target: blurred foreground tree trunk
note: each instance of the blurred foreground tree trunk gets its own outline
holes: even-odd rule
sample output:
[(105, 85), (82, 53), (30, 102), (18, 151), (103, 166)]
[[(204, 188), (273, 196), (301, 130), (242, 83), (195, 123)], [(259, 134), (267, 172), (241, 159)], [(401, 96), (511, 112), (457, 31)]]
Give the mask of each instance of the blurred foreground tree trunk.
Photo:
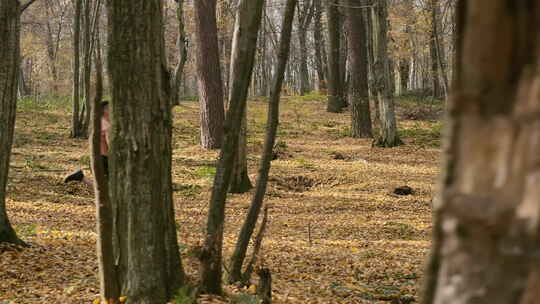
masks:
[(457, 10), (458, 27), (457, 58), (453, 90), (449, 103), (449, 120), (440, 191), (434, 202), (434, 237), (431, 256), (427, 273), (428, 277), (423, 303), (452, 304), (509, 304), (536, 304), (540, 298), (540, 265), (538, 261), (540, 230), (540, 102), (538, 95), (540, 73), (540, 1), (475, 0), (459, 1)]
[(8, 178), (9, 167), (16, 115), (17, 94), (20, 63), (20, 5), (18, 0), (2, 0), (0, 3), (0, 46), (0, 88), (0, 243), (5, 242), (23, 245), (23, 243), (17, 236), (11, 225), (6, 212), (6, 190)]
[(236, 18), (231, 61), (231, 85), (228, 110), (225, 125), (226, 132), (218, 163), (211, 196), (208, 216), (206, 237), (200, 258), (201, 262), (201, 288), (203, 293), (222, 294), (222, 259), (223, 231), (227, 193), (231, 180), (235, 158), (237, 153), (242, 121), (245, 114), (248, 90), (251, 82), (258, 36), (265, 0), (241, 0), (239, 4)]
[(171, 142), (172, 127), (170, 78), (165, 55), (162, 11), (163, 5), (162, 0), (117, 0), (108, 2), (109, 32), (109, 69), (112, 92), (112, 138), (109, 156), (111, 163), (109, 177), (110, 196), (115, 222), (114, 249), (121, 295), (126, 296), (129, 303), (166, 303), (184, 282), (184, 275), (179, 254), (172, 197), (171, 164), (172, 147)]

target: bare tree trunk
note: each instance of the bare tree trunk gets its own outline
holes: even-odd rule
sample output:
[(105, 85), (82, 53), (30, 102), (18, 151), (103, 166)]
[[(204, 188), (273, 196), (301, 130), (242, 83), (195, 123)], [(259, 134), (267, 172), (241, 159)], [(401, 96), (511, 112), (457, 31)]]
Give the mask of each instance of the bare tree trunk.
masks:
[(220, 148), (223, 138), (224, 107), (223, 96), (224, 92), (221, 73), (218, 40), (217, 35), (216, 10), (216, 0), (199, 0), (194, 2), (195, 37), (197, 46), (196, 59), (199, 93), (199, 98), (201, 121), (201, 144), (203, 148), (210, 149), (215, 149)]
[(347, 31), (349, 38), (349, 56), (351, 72), (350, 99), (351, 109), (352, 133), (352, 137), (357, 138), (369, 138), (373, 137), (372, 130), (371, 116), (369, 102), (368, 81), (366, 36), (363, 17), (363, 13), (360, 8), (355, 8), (359, 3), (354, 0), (347, 0), (345, 3), (349, 6), (346, 17)]
[(73, 77), (72, 100), (72, 124), (71, 137), (78, 138), (83, 136), (82, 131), (82, 123), (80, 114), (80, 32), (81, 28), (80, 24), (82, 8), (82, 0), (73, 0), (74, 7), (73, 26)]
[(310, 25), (313, 18), (315, 8), (313, 0), (305, 0), (300, 5), (298, 13), (298, 29), (297, 33), (299, 48), (299, 61), (300, 68), (299, 75), (300, 81), (299, 94), (304, 95), (310, 92), (311, 88), (307, 61), (308, 57), (307, 40), (307, 31)]
[(0, 2), (0, 45), (3, 45), (0, 49), (0, 87), (3, 91), (0, 95), (0, 243), (5, 242), (17, 244), (21, 245), (24, 244), (17, 236), (11, 225), (7, 215), (6, 206), (6, 189), (8, 178), (9, 167), (15, 122), (16, 112), (18, 82), (20, 63), (20, 6), (18, 0), (4, 0)]
[(329, 41), (328, 46), (328, 96), (327, 111), (336, 113), (341, 112), (346, 105), (343, 96), (343, 88), (341, 80), (340, 61), (340, 39), (339, 14), (337, 6), (339, 0), (328, 0), (326, 3), (327, 24)]
[(178, 35), (176, 44), (178, 49), (178, 62), (173, 73), (171, 89), (172, 91), (172, 105), (180, 105), (179, 95), (180, 87), (182, 83), (182, 77), (185, 65), (187, 61), (187, 55), (188, 43), (187, 36), (185, 31), (184, 16), (184, 0), (177, 0), (177, 11), (176, 9), (178, 24)]
[(230, 261), (230, 265), (229, 282), (238, 282), (243, 281), (242, 268), (248, 245), (254, 230), (263, 202), (267, 184), (271, 163), (276, 135), (279, 122), (279, 101), (286, 67), (289, 57), (292, 27), (297, 0), (288, 0), (283, 19), (282, 30), (279, 46), (278, 60), (276, 64), (274, 77), (270, 95), (266, 134), (263, 155), (261, 160), (255, 193), (252, 199), (251, 205), (241, 230), (237, 239), (235, 250)]
[(324, 36), (322, 32), (322, 24), (321, 20), (323, 8), (322, 7), (321, 0), (314, 0), (314, 23), (313, 36), (315, 52), (315, 63), (318, 81), (317, 89), (321, 92), (326, 92), (326, 74), (324, 62), (326, 61), (326, 56), (324, 51), (325, 47)]
[(264, 0), (240, 0), (236, 20), (233, 47), (231, 70), (232, 84), (229, 103), (229, 108), (225, 124), (226, 133), (224, 143), (220, 155), (210, 201), (210, 207), (207, 224), (207, 233), (201, 255), (201, 287), (203, 292), (217, 294), (221, 294), (222, 270), (222, 249), (225, 203), (233, 169), (233, 161), (236, 156), (242, 119), (245, 111), (247, 95), (253, 69), (258, 36), (264, 4)]
[(388, 11), (387, 0), (378, 0), (372, 9), (373, 15), (373, 35), (374, 65), (373, 70), (375, 79), (374, 84), (374, 89), (379, 106), (381, 127), (379, 136), (376, 141), (376, 145), (383, 147), (393, 147), (402, 144), (398, 136), (394, 108), (393, 93), (391, 88), (390, 61), (388, 57), (387, 42)]
[[(540, 268), (537, 257), (539, 248), (540, 172), (538, 167), (540, 144), (540, 105), (537, 86), (540, 63), (540, 41), (531, 38), (540, 36), (540, 3), (533, 1), (506, 2), (501, 0), (481, 1), (464, 1), (458, 3), (458, 38), (455, 82), (449, 103), (449, 130), (447, 137), (440, 191), (434, 203), (436, 218), (434, 225), (435, 239), (428, 274), (429, 279), (423, 303), (452, 304), (472, 303), (479, 304), (498, 304), (507, 303), (536, 304), (539, 298)], [(514, 41), (510, 46), (506, 41)]]
[(129, 303), (164, 304), (185, 281), (178, 249), (172, 197), (171, 164), (172, 146), (171, 83), (165, 55), (162, 11), (164, 6), (161, 0), (148, 0), (142, 1), (118, 0), (108, 2), (109, 32), (109, 68), (112, 90), (112, 138), (111, 142), (109, 184), (113, 213), (115, 258), (121, 294), (127, 296)]

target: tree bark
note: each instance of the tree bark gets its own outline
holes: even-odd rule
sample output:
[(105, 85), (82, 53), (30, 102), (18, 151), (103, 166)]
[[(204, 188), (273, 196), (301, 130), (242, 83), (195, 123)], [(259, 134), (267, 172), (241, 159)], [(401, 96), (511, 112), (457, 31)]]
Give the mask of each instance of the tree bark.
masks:
[(347, 26), (347, 32), (349, 39), (349, 56), (351, 72), (350, 98), (352, 127), (351, 128), (353, 138), (372, 138), (372, 125), (369, 101), (368, 82), (367, 57), (367, 52), (366, 37), (362, 10), (354, 7), (358, 6), (358, 2), (354, 0), (348, 0), (344, 3), (348, 5), (346, 18)]
[(540, 229), (540, 171), (539, 167), (540, 133), (540, 103), (538, 97), (540, 34), (540, 3), (533, 1), (505, 1), (501, 0), (479, 1), (464, 0), (458, 3), (458, 38), (455, 82), (449, 103), (449, 131), (446, 139), (441, 188), (434, 202), (434, 212), (437, 216), (434, 224), (435, 238), (423, 303), (451, 304), (478, 303), (494, 304), (511, 303), (528, 304), (537, 303), (540, 267), (538, 260)]
[(224, 107), (223, 96), (224, 92), (220, 65), (219, 48), (217, 35), (216, 6), (216, 0), (199, 0), (194, 2), (194, 7), (195, 35), (197, 48), (196, 57), (196, 67), (198, 80), (201, 128), (201, 144), (204, 149), (216, 149), (220, 148), (223, 140)]
[(310, 79), (309, 75), (307, 59), (308, 59), (307, 38), (307, 31), (310, 25), (313, 18), (315, 6), (313, 0), (306, 0), (299, 6), (298, 17), (298, 30), (297, 34), (299, 47), (299, 63), (300, 67), (299, 72), (300, 83), (299, 92), (300, 95), (305, 95), (311, 91)]
[(390, 61), (388, 57), (387, 42), (388, 11), (387, 0), (380, 0), (375, 3), (372, 9), (373, 17), (373, 39), (374, 61), (373, 67), (374, 81), (374, 90), (375, 96), (378, 100), (381, 127), (380, 132), (375, 144), (382, 147), (393, 147), (402, 144), (398, 136), (394, 108), (393, 93), (391, 88)]
[(229, 282), (239, 282), (243, 280), (242, 267), (245, 259), (247, 248), (255, 227), (264, 200), (273, 153), (272, 153), (275, 142), (279, 120), (279, 104), (284, 75), (289, 57), (292, 27), (297, 0), (288, 0), (285, 9), (281, 36), (279, 46), (278, 60), (276, 64), (268, 107), (267, 125), (264, 149), (259, 170), (256, 187), (249, 210), (239, 234), (234, 252), (230, 260), (230, 265)]
[(182, 83), (182, 78), (185, 65), (187, 61), (187, 54), (188, 44), (187, 35), (185, 31), (184, 12), (184, 0), (177, 0), (177, 11), (176, 9), (178, 24), (178, 35), (176, 44), (178, 49), (178, 62), (174, 70), (171, 87), (172, 93), (172, 105), (180, 105), (179, 95), (180, 87)]
[(321, 92), (326, 93), (326, 75), (325, 66), (326, 56), (324, 50), (325, 47), (324, 36), (322, 32), (322, 24), (321, 20), (323, 8), (322, 7), (321, 0), (314, 0), (315, 11), (314, 14), (314, 25), (313, 34), (315, 53), (315, 64), (318, 81), (317, 89)]
[(341, 80), (340, 61), (340, 37), (339, 14), (337, 6), (340, 0), (328, 0), (325, 5), (326, 9), (328, 34), (329, 39), (328, 46), (328, 92), (327, 111), (337, 113), (341, 112), (346, 105), (343, 96), (343, 88)]
[(82, 131), (82, 120), (80, 116), (80, 32), (81, 28), (80, 24), (82, 8), (82, 0), (73, 0), (74, 7), (73, 26), (73, 58), (72, 103), (72, 124), (71, 137), (78, 138), (83, 136)]
[(20, 5), (18, 0), (4, 0), (0, 2), (0, 45), (3, 45), (0, 49), (0, 86), (1, 90), (0, 97), (0, 243), (5, 242), (17, 244), (21, 245), (24, 244), (17, 236), (10, 223), (6, 209), (6, 190), (8, 178), (9, 167), (16, 115), (17, 94), (20, 63)]
[(113, 211), (115, 261), (117, 265), (119, 285), (123, 296), (127, 296), (129, 303), (165, 303), (183, 283), (184, 277), (178, 247), (172, 197), (171, 164), (172, 146), (171, 140), (172, 128), (170, 77), (167, 68), (164, 46), (163, 21), (162, 17), (163, 5), (161, 0), (149, 0), (141, 1), (120, 0), (108, 2), (109, 32), (109, 70), (112, 89), (112, 133), (109, 181), (111, 204)]
[(264, 4), (264, 0), (241, 0), (237, 12), (233, 45), (233, 52), (231, 58), (231, 86), (229, 108), (225, 123), (226, 132), (218, 163), (211, 196), (207, 225), (207, 233), (201, 255), (201, 287), (203, 293), (221, 294), (222, 270), (222, 249), (225, 203), (233, 169), (233, 161), (236, 156), (242, 119), (245, 111), (248, 90), (251, 79), (258, 36)]

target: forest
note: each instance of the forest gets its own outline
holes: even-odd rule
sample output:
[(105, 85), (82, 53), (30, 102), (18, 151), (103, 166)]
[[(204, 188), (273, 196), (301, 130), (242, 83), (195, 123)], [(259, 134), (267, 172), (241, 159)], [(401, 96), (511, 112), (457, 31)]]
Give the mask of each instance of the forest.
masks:
[(540, 304), (540, 269), (538, 261), (540, 221), (540, 2), (529, 0), (0, 0), (0, 304), (53, 303), (134, 304), (257, 303)]

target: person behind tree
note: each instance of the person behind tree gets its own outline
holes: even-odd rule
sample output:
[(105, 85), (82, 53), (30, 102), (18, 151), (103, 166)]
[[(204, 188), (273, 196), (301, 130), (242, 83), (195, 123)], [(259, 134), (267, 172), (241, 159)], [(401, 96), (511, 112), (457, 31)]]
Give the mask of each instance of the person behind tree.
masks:
[[(109, 101), (103, 101), (100, 103), (101, 121), (100, 148), (101, 160), (103, 164), (105, 176), (108, 176), (108, 161), (109, 141), (109, 137), (110, 129), (111, 125), (109, 115)], [(83, 182), (91, 186), (93, 185), (93, 180), (84, 175), (83, 169), (79, 169), (74, 172), (70, 174), (64, 179), (64, 183), (67, 183), (71, 181)]]

